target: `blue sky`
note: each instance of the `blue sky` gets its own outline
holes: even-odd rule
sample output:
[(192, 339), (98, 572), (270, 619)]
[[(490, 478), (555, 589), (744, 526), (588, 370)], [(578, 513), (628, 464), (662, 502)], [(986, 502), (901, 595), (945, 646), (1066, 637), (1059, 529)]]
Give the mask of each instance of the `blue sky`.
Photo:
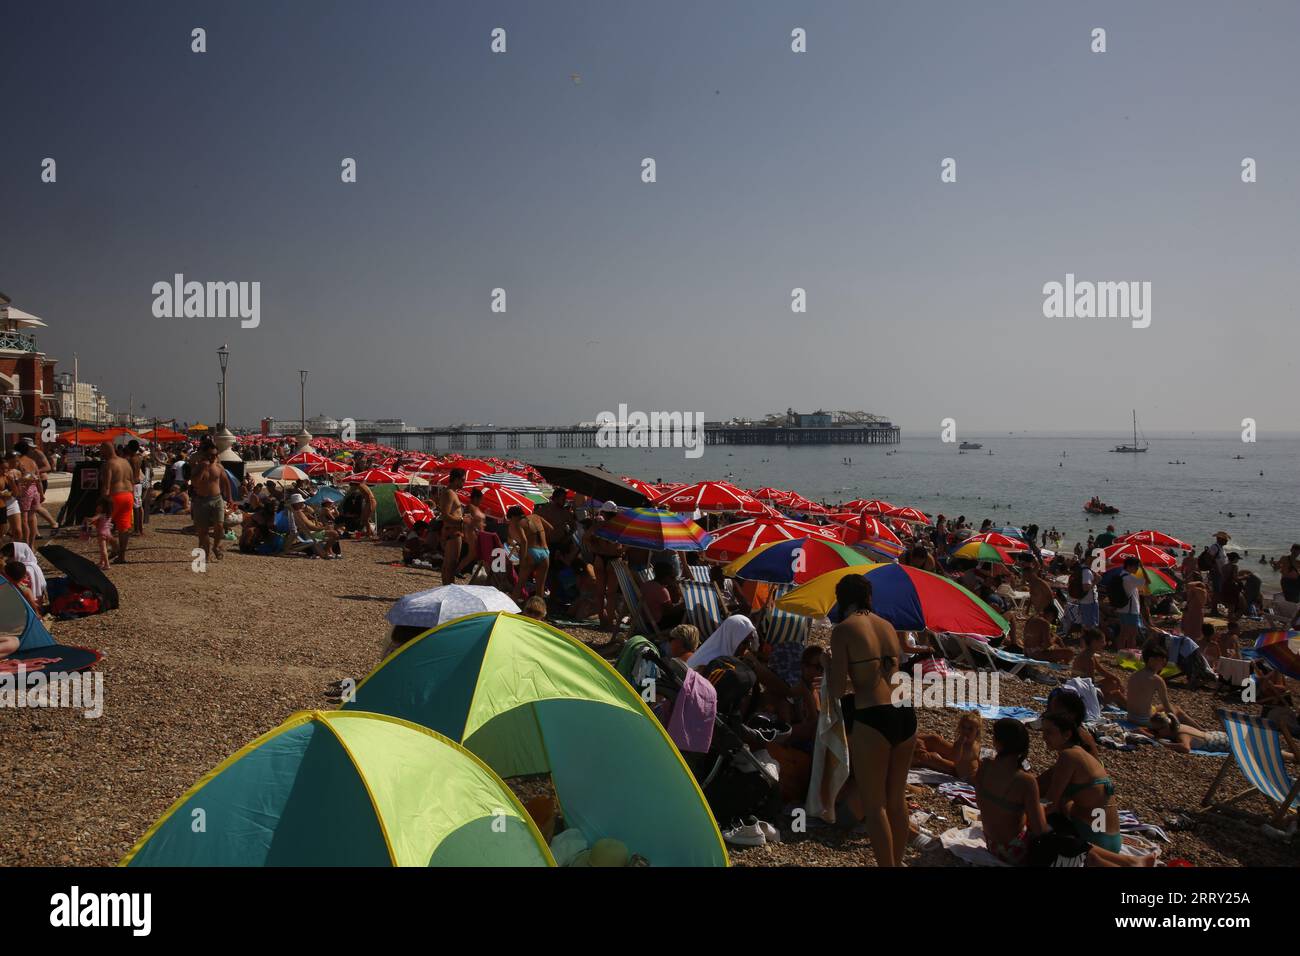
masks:
[[(1300, 5), (1286, 2), (1010, 3), (141, 3), (8, 2), (0, 16), (0, 106), (6, 145), (0, 156), (0, 289), (49, 323), (41, 347), (107, 390), (113, 402), (194, 421), (215, 414), (218, 346), (229, 341), (231, 421), (297, 414), (297, 368), (309, 368), (308, 413), (417, 421), (571, 422), (617, 407), (702, 411), (708, 419), (794, 408), (867, 408), (922, 432), (953, 416), (963, 431), (1120, 429), (1136, 406), (1147, 430), (1232, 430), (1248, 415), (1268, 429), (1295, 428), (1297, 231), (1300, 227)], [(151, 286), (180, 272), (190, 279), (261, 281), (261, 326), (242, 330), (234, 320), (153, 317)], [(1152, 282), (1152, 326), (1135, 330), (1123, 319), (1044, 319), (1042, 285), (1065, 278)], [(341, 158), (358, 159), (358, 183), (340, 183)], [(791, 288), (807, 289), (808, 314), (790, 313)], [(208, 53), (189, 52), (192, 27), (208, 30)], [(489, 52), (492, 28), (507, 29), (508, 53)], [(957, 159), (957, 183), (939, 182), (942, 158)], [(792, 28), (807, 29), (808, 53), (790, 52)], [(1259, 182), (1241, 183), (1240, 161), (1257, 159)], [(58, 183), (40, 182), (40, 161), (57, 159)], [(1107, 29), (1107, 53), (1089, 51), (1092, 28)], [(506, 288), (508, 312), (489, 311), (492, 288)], [(640, 182), (644, 156), (656, 158), (658, 182)]]

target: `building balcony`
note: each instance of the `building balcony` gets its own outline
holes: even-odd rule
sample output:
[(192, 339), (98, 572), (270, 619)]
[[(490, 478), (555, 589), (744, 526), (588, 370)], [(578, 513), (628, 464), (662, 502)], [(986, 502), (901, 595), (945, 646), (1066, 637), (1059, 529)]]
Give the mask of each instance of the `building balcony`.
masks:
[(0, 330), (0, 351), (17, 351), (34, 353), (39, 352), (34, 334), (15, 331)]

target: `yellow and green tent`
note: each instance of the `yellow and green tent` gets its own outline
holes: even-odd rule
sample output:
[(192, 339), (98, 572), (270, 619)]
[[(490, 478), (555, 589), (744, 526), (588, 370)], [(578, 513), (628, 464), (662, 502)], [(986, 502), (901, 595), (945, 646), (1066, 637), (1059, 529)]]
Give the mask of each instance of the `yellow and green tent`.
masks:
[(428, 729), (391, 716), (352, 711), (300, 712), (237, 752), (193, 786), (147, 832), (121, 862), (121, 866), (554, 866), (554, 859), (530, 817), (505, 783), (477, 758), (456, 743)]
[(579, 828), (590, 844), (604, 837), (618, 840), (656, 866), (725, 866), (728, 862), (724, 844), (706, 800), (677, 749), (638, 693), (605, 661), (577, 640), (541, 621), (503, 612), (487, 612), (458, 618), (414, 638), (393, 653), (356, 688), (355, 699), (344, 707), (383, 713), (428, 726), (463, 745), (503, 778), (549, 773), (567, 826)]

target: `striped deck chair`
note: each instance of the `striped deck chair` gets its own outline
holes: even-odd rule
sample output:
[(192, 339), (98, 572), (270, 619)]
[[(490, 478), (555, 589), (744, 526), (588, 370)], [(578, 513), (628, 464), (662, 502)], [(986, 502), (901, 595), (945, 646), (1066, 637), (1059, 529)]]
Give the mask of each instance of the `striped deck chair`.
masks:
[(711, 584), (712, 580), (709, 567), (705, 565), (688, 565), (691, 576), (694, 581), (701, 584)]
[(636, 576), (623, 559), (618, 559), (613, 562), (613, 566), (623, 601), (627, 607), (630, 620), (629, 627), (633, 632), (640, 632), (647, 636), (659, 637), (660, 633), (655, 623), (649, 620), (642, 607), (640, 599), (640, 590)]
[(702, 641), (718, 628), (726, 614), (721, 596), (711, 582), (690, 581), (680, 583), (687, 612), (687, 621), (699, 629)]
[[(1277, 808), (1270, 822), (1276, 827), (1280, 826), (1289, 811), (1297, 805), (1300, 788), (1300, 779), (1293, 780), (1286, 766), (1282, 744), (1283, 736), (1293, 755), (1297, 754), (1296, 745), (1287, 727), (1280, 728), (1266, 719), (1245, 713), (1220, 709), (1216, 712), (1227, 733), (1231, 754), (1224, 762), (1202, 801), (1202, 806), (1219, 808), (1227, 806), (1257, 791)], [(1213, 797), (1234, 761), (1250, 784), (1248, 788), (1224, 800), (1214, 801)]]
[[(772, 671), (789, 683), (796, 683), (799, 677), (802, 655), (811, 631), (811, 618), (772, 607), (763, 612), (763, 642), (772, 646), (767, 664)], [(770, 597), (774, 602), (792, 589), (792, 585), (776, 584), (771, 586)]]
[(588, 563), (594, 563), (593, 557), (583, 540), (583, 533), (579, 530), (574, 530), (572, 537), (578, 549), (581, 558)]
[(931, 632), (930, 638), (944, 658), (962, 667), (977, 670), (978, 666), (965, 642), (956, 635), (942, 632)]

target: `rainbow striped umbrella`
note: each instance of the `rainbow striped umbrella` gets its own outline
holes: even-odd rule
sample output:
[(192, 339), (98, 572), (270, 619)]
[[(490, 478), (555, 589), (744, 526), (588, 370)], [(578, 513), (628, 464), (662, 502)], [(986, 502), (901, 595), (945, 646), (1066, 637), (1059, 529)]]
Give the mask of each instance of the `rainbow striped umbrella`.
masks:
[(862, 574), (872, 583), (872, 610), (901, 630), (923, 630), (992, 636), (1004, 635), (1010, 630), (1007, 621), (970, 591), (948, 578), (913, 567), (896, 564), (868, 563), (830, 572), (792, 590), (776, 602), (776, 608), (811, 617), (825, 616), (836, 607), (835, 586), (847, 574)]
[(989, 562), (1007, 565), (1014, 564), (1016, 560), (1014, 554), (1007, 549), (984, 541), (969, 541), (952, 550), (952, 556), (980, 562)]
[(823, 574), (862, 564), (862, 554), (847, 545), (818, 538), (797, 538), (763, 545), (728, 564), (724, 570), (728, 576), (761, 582), (803, 584)]
[(709, 536), (698, 524), (683, 515), (656, 508), (624, 508), (597, 526), (596, 535), (631, 547), (655, 550), (703, 551), (708, 544)]
[(1255, 643), (1255, 650), (1286, 676), (1300, 680), (1300, 630), (1284, 631), (1278, 630), (1262, 634)]

